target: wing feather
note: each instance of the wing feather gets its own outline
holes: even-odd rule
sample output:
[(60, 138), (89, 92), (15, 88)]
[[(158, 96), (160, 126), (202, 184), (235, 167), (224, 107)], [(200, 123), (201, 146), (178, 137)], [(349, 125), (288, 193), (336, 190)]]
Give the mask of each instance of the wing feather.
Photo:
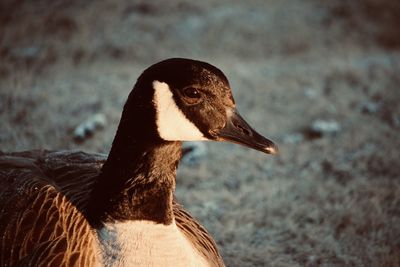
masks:
[[(96, 244), (93, 232), (83, 214), (93, 184), (97, 175), (106, 159), (106, 155), (71, 151), (54, 152), (43, 150), (36, 150), (16, 153), (0, 153), (0, 266), (89, 266), (93, 264), (96, 256), (95, 249)], [(174, 214), (177, 225), (187, 238), (193, 243), (195, 248), (214, 266), (224, 266), (223, 262), (216, 245), (209, 233), (188, 213), (178, 204), (174, 201)]]
[[(67, 188), (71, 188), (70, 179), (79, 189), (79, 182), (83, 184), (89, 180), (93, 180), (99, 169), (98, 167), (84, 168), (77, 167), (78, 158), (75, 154), (75, 162), (64, 161), (72, 152), (63, 153), (44, 151), (27, 152), (6, 154), (0, 154), (0, 234), (0, 266), (85, 266), (78, 263), (95, 262), (95, 239), (90, 227), (83, 215), (80, 208), (70, 201), (71, 198), (76, 200), (75, 203), (83, 203), (88, 194), (82, 194), (78, 197), (72, 194), (63, 194)], [(60, 171), (65, 170), (70, 176)], [(88, 161), (83, 160), (87, 166)], [(88, 191), (88, 187), (82, 191)]]

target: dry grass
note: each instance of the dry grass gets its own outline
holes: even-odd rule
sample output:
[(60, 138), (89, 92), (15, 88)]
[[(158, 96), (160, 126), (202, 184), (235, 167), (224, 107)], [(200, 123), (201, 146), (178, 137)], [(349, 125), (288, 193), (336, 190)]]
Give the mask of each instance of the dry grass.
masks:
[[(78, 1), (2, 1), (0, 9), (0, 149), (6, 151), (38, 148), (61, 149), (71, 148), (89, 151), (108, 152), (123, 103), (136, 78), (145, 67), (166, 57), (181, 56), (206, 60), (220, 67), (230, 79), (239, 110), (259, 131), (276, 140), (282, 150), (279, 156), (271, 157), (229, 144), (207, 144), (208, 156), (195, 166), (182, 165), (179, 170), (177, 196), (184, 204), (214, 235), (229, 266), (400, 266), (400, 140), (398, 136), (400, 125), (400, 55), (398, 49), (398, 1), (365, 1), (348, 3), (344, 1), (254, 1), (245, 4), (239, 1), (207, 1), (197, 4), (182, 1), (154, 2), (138, 2), (110, 1), (84, 2)], [(84, 143), (74, 143), (72, 133), (75, 126), (92, 114), (105, 112), (109, 126)], [(332, 119), (340, 123), (342, 130), (331, 136), (309, 135), (309, 125), (316, 119)], [(285, 142), (287, 134), (302, 133), (305, 139), (296, 143)]]

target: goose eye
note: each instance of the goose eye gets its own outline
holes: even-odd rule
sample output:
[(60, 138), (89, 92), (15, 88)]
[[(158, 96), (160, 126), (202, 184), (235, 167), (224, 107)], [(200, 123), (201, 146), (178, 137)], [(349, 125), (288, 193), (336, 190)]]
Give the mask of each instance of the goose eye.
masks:
[(201, 96), (200, 92), (196, 89), (192, 87), (187, 87), (189, 88), (184, 89), (184, 94), (185, 96), (193, 99), (197, 99), (201, 97)]

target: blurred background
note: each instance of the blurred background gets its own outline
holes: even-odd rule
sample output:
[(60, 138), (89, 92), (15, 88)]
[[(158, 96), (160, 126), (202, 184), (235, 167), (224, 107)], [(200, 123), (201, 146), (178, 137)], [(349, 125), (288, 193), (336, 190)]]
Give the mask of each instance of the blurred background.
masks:
[[(40, 0), (36, 1), (0, 0), (0, 151), (39, 149), (71, 149), (108, 153), (125, 100), (140, 73), (151, 64), (170, 57), (187, 57), (206, 61), (222, 69), (230, 81), (239, 111), (261, 133), (275, 140), (280, 148), (279, 156), (271, 156), (230, 144), (207, 143), (197, 148), (195, 156), (179, 165), (176, 197), (214, 236), (228, 266), (400, 266), (400, 0), (370, 0), (350, 1), (342, 0), (178, 1), (134, 1), (110, 0), (94, 1)], [(92, 122), (93, 129), (84, 128)]]

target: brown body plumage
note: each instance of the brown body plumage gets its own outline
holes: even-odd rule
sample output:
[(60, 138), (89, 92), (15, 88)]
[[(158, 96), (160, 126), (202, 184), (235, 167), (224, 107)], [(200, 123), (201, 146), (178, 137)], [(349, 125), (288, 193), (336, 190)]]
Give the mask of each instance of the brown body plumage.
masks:
[[(96, 254), (97, 238), (96, 234), (85, 218), (85, 209), (94, 181), (106, 159), (106, 155), (67, 151), (54, 152), (46, 151), (29, 151), (16, 153), (4, 153), (0, 155), (0, 234), (0, 266), (95, 266), (99, 261)], [(174, 202), (173, 209), (177, 226), (194, 245), (203, 256), (214, 266), (223, 266), (223, 262), (214, 242), (206, 230), (188, 213), (178, 204)]]

